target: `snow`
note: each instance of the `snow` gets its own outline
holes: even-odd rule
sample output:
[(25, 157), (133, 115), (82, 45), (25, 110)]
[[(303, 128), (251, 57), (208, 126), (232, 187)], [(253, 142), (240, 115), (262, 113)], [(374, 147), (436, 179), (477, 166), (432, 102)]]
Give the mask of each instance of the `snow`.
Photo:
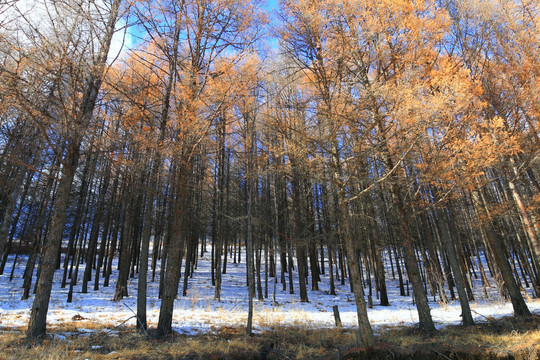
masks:
[[(181, 297), (182, 280), (174, 310), (173, 329), (179, 333), (191, 335), (212, 332), (222, 327), (236, 327), (245, 325), (247, 320), (247, 294), (245, 264), (227, 263), (227, 273), (222, 275), (223, 283), (220, 302), (214, 298), (214, 289), (211, 285), (209, 253), (198, 261), (198, 267), (189, 282), (187, 297)], [(269, 279), (268, 298), (262, 301), (254, 300), (254, 331), (258, 332), (278, 326), (299, 326), (313, 328), (330, 328), (334, 326), (332, 306), (338, 305), (343, 326), (352, 328), (357, 325), (354, 298), (347, 285), (341, 285), (336, 281), (336, 296), (329, 295), (329, 274), (323, 275), (317, 291), (308, 290), (309, 303), (299, 302), (297, 278), (294, 295), (289, 294), (289, 290), (283, 291), (280, 282), (275, 287), (275, 304), (272, 299), (274, 295), (274, 279)], [(81, 293), (81, 282), (75, 288), (72, 303), (67, 303), (68, 288), (60, 289), (62, 270), (55, 272), (55, 278), (48, 316), (48, 327), (63, 324), (74, 324), (79, 334), (91, 334), (96, 327), (105, 326), (114, 335), (116, 326), (135, 326), (136, 297), (137, 277), (129, 280), (129, 296), (118, 302), (112, 301), (118, 271), (113, 271), (110, 287), (100, 287), (100, 291), (93, 291), (93, 281), (87, 294)], [(0, 276), (0, 330), (26, 328), (28, 322), (33, 299), (22, 300), (22, 276), (27, 257), (19, 256), (13, 280), (9, 281), (13, 257), (9, 258), (4, 274)], [(419, 320), (411, 296), (401, 297), (397, 280), (392, 278), (391, 271), (387, 269), (387, 286), (391, 307), (379, 306), (374, 294), (374, 307), (368, 310), (368, 315), (375, 332), (379, 333), (389, 326), (412, 326)], [(511, 303), (503, 301), (494, 285), (494, 280), (490, 279), (492, 287), (488, 289), (488, 298), (484, 297), (480, 280), (473, 279), (476, 300), (470, 303), (475, 322), (482, 322), (491, 317), (495, 318), (513, 315)], [(461, 322), (459, 301), (444, 305), (429, 295), (431, 313), (437, 328)], [(156, 282), (151, 282), (149, 271), (148, 294), (148, 325), (155, 328), (158, 321), (160, 302), (158, 298), (159, 274), (156, 274)], [(532, 298), (532, 289), (526, 289), (525, 298), (532, 313), (540, 314), (540, 300)], [(72, 320), (75, 315), (82, 315), (83, 321)], [(79, 280), (84, 270), (81, 265)]]

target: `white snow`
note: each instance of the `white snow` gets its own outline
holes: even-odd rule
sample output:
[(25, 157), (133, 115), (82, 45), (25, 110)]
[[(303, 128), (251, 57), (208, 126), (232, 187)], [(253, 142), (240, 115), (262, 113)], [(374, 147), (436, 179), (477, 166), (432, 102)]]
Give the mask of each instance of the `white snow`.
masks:
[[(227, 265), (227, 273), (222, 275), (223, 284), (220, 302), (214, 298), (214, 289), (211, 285), (209, 252), (199, 262), (193, 278), (189, 280), (189, 289), (186, 297), (182, 297), (182, 280), (174, 310), (173, 329), (182, 334), (194, 334), (211, 332), (221, 327), (236, 327), (245, 325), (247, 318), (247, 295), (245, 263), (233, 264), (231, 260)], [(294, 296), (282, 290), (282, 284), (276, 284), (276, 304), (272, 301), (274, 290), (273, 278), (269, 279), (268, 298), (262, 301), (254, 300), (254, 331), (260, 331), (277, 326), (300, 326), (316, 328), (334, 326), (332, 305), (338, 305), (344, 327), (355, 327), (357, 323), (354, 298), (347, 285), (342, 286), (336, 281), (337, 296), (329, 295), (328, 270), (319, 285), (320, 291), (311, 291), (308, 284), (309, 303), (299, 302), (297, 278)], [(94, 327), (84, 324), (103, 324), (113, 332), (118, 325), (135, 326), (137, 277), (129, 280), (129, 296), (118, 302), (112, 301), (118, 271), (113, 271), (110, 286), (95, 292), (91, 283), (87, 294), (82, 294), (80, 281), (75, 289), (72, 303), (67, 303), (68, 288), (60, 289), (62, 270), (57, 270), (48, 315), (48, 325), (74, 324), (80, 333), (92, 333)], [(18, 259), (13, 281), (9, 281), (13, 257), (9, 258), (4, 274), (0, 278), (0, 330), (27, 327), (33, 298), (22, 300), (22, 276), (27, 258), (23, 256)], [(369, 318), (375, 332), (381, 332), (385, 326), (412, 326), (419, 320), (411, 296), (399, 297), (398, 281), (393, 279), (388, 268), (387, 273), (387, 285), (391, 306), (387, 307), (376, 305), (380, 302), (374, 297), (374, 307), (368, 310)], [(492, 287), (488, 289), (489, 298), (484, 297), (479, 279), (473, 279), (476, 300), (470, 303), (475, 321), (482, 322), (491, 317), (512, 316), (512, 305), (500, 298), (494, 281), (490, 279)], [(433, 319), (439, 328), (449, 324), (459, 324), (461, 310), (458, 302), (454, 301), (447, 305), (441, 304), (429, 296)], [(158, 298), (159, 272), (155, 282), (150, 282), (151, 271), (149, 271), (148, 296), (148, 325), (155, 328), (158, 321), (160, 302)], [(526, 289), (525, 297), (530, 310), (540, 315), (540, 300), (532, 298), (532, 289)], [(72, 320), (75, 315), (83, 316), (83, 321)], [(85, 267), (81, 265), (79, 280)], [(264, 289), (264, 271), (262, 275)]]

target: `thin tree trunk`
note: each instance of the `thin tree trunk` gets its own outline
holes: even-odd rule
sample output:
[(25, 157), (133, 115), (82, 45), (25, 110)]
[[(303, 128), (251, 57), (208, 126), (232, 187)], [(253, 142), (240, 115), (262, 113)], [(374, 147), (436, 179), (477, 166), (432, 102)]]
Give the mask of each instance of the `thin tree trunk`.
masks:
[(132, 226), (133, 220), (134, 204), (133, 193), (130, 191), (126, 191), (124, 196), (128, 197), (123, 201), (126, 205), (123, 224), (122, 225), (122, 229), (120, 243), (120, 251), (118, 263), (119, 274), (117, 279), (115, 293), (113, 299), (115, 301), (119, 301), (128, 296), (128, 288), (129, 268), (131, 260), (130, 255), (130, 251), (134, 240), (133, 237), (133, 231)]
[[(408, 276), (413, 288), (413, 293), (416, 304), (419, 317), (419, 328), (423, 331), (428, 332), (435, 332), (435, 327), (430, 312), (427, 296), (420, 276), (418, 264), (415, 253), (415, 245), (409, 232), (408, 225), (408, 220), (400, 193), (396, 185), (391, 184), (392, 194), (400, 224), (400, 232), (405, 263)], [(390, 165), (389, 169), (393, 168)]]
[[(525, 206), (519, 194), (513, 181), (508, 181), (508, 186), (513, 198), (517, 209), (518, 209), (523, 226), (528, 238), (531, 249), (533, 265), (538, 269), (540, 266), (540, 241), (539, 241), (529, 216), (526, 211)], [(536, 278), (534, 282), (534, 288), (536, 296), (539, 297), (540, 295), (540, 279)]]
[(253, 251), (253, 208), (254, 186), (254, 157), (256, 149), (256, 144), (255, 119), (248, 116), (246, 119), (248, 131), (246, 139), (248, 143), (247, 176), (247, 227), (246, 250), (246, 264), (248, 293), (248, 314), (246, 328), (246, 334), (251, 337), (252, 334), (253, 312), (254, 312), (253, 305), (254, 291), (255, 291)]
[(461, 314), (464, 327), (465, 326), (472, 326), (474, 323), (472, 316), (466, 291), (465, 290), (465, 279), (462, 270), (462, 268), (459, 264), (454, 241), (452, 238), (448, 228), (446, 214), (442, 213), (442, 211), (438, 211), (437, 218), (439, 222), (439, 228), (441, 232), (441, 238), (447, 254), (448, 261), (454, 275), (454, 279), (458, 294), (462, 312)]
[(76, 140), (68, 145), (67, 155), (64, 161), (64, 166), (58, 188), (52, 216), (51, 224), (47, 238), (43, 248), (40, 263), (41, 272), (36, 287), (36, 295), (32, 307), (27, 333), (27, 337), (29, 340), (43, 337), (46, 332), (46, 320), (57, 258), (60, 251), (63, 236), (62, 236), (69, 196), (79, 157), (80, 142)]
[(109, 180), (111, 169), (111, 165), (110, 162), (107, 166), (105, 174), (102, 180), (102, 184), (97, 203), (97, 208), (94, 216), (93, 223), (88, 244), (88, 250), (86, 258), (86, 264), (83, 278), (82, 293), (87, 293), (88, 283), (91, 279), (92, 268), (94, 263), (93, 259), (97, 248), (97, 242), (101, 226), (102, 218), (104, 213), (105, 201), (105, 196), (108, 190), (109, 184)]
[(174, 306), (174, 301), (177, 295), (181, 272), (181, 262), (184, 243), (183, 238), (183, 222), (186, 203), (185, 198), (186, 195), (189, 170), (187, 164), (183, 164), (176, 169), (175, 180), (176, 197), (174, 205), (174, 221), (171, 226), (169, 243), (166, 250), (167, 255), (166, 270), (164, 276), (164, 286), (162, 290), (161, 303), (157, 331), (158, 337), (162, 337), (168, 334), (172, 331), (172, 321)]
[[(46, 319), (56, 263), (61, 249), (63, 229), (65, 222), (69, 196), (79, 158), (83, 134), (79, 133), (68, 141), (67, 154), (63, 164), (64, 168), (59, 183), (57, 197), (55, 203), (49, 235), (42, 251), (43, 257), (40, 264), (41, 272), (36, 288), (36, 293), (31, 312), (27, 333), (27, 338), (30, 340), (43, 337), (46, 332)], [(89, 125), (96, 102), (97, 96), (103, 79), (105, 66), (119, 11), (121, 0), (114, 0), (111, 5), (111, 9), (107, 22), (101, 48), (98, 54), (95, 66), (85, 83), (84, 95), (81, 101), (81, 107), (74, 127), (80, 127), (76, 131), (84, 131)]]
[(358, 334), (363, 345), (369, 348), (375, 343), (375, 340), (371, 326), (368, 318), (364, 292), (362, 285), (359, 265), (356, 251), (357, 247), (353, 239), (348, 207), (345, 196), (344, 189), (340, 189), (339, 194), (339, 202), (341, 219), (339, 223), (340, 225), (347, 253), (347, 261), (349, 268), (350, 281), (352, 285), (355, 298), (359, 328), (358, 329)]
[(492, 249), (492, 253), (503, 278), (504, 284), (510, 296), (514, 311), (515, 316), (524, 317), (530, 317), (531, 314), (522, 296), (519, 288), (512, 274), (512, 270), (508, 261), (504, 247), (501, 240), (493, 228), (491, 222), (486, 223), (486, 221), (489, 217), (482, 202), (479, 191), (475, 189), (471, 193), (474, 206), (476, 209), (480, 218), (480, 224), (483, 231), (489, 244)]

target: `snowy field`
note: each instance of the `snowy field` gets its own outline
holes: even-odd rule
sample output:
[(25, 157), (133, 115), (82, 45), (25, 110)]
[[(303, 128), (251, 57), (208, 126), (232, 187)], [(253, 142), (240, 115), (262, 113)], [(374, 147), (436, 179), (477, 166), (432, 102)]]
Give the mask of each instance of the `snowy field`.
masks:
[[(206, 257), (199, 259), (198, 268), (189, 283), (189, 290), (186, 297), (181, 297), (181, 291), (175, 303), (173, 329), (182, 334), (193, 334), (211, 332), (220, 327), (235, 327), (245, 325), (247, 317), (247, 289), (245, 285), (245, 264), (227, 264), (227, 274), (223, 275), (221, 302), (214, 299), (214, 289), (211, 285), (209, 252)], [(329, 295), (329, 275), (321, 275), (320, 291), (308, 291), (309, 303), (299, 302), (297, 281), (295, 285), (295, 296), (283, 291), (279, 282), (276, 287), (276, 304), (272, 301), (274, 289), (273, 278), (269, 280), (268, 298), (263, 301), (254, 300), (254, 330), (259, 331), (277, 326), (299, 326), (315, 328), (323, 327), (330, 328), (334, 326), (332, 306), (338, 305), (344, 327), (353, 327), (357, 324), (354, 300), (348, 285), (342, 286), (336, 281), (337, 296)], [(62, 271), (57, 270), (48, 316), (48, 327), (60, 324), (74, 324), (80, 331), (105, 326), (111, 330), (120, 325), (135, 326), (136, 292), (137, 278), (129, 279), (129, 296), (118, 302), (112, 301), (118, 272), (113, 272), (110, 286), (95, 293), (91, 282), (88, 294), (81, 294), (81, 282), (75, 288), (72, 303), (67, 303), (67, 289), (60, 289)], [(9, 281), (13, 257), (8, 260), (4, 275), (0, 276), (0, 329), (26, 328), (33, 298), (22, 301), (22, 278), (26, 257), (19, 257), (13, 281)], [(369, 318), (376, 334), (388, 326), (412, 326), (418, 321), (416, 309), (412, 301), (412, 296), (400, 297), (398, 283), (387, 270), (387, 284), (391, 306), (387, 307), (376, 305), (380, 302), (373, 296), (374, 307), (368, 310)], [(479, 279), (474, 279), (476, 300), (471, 304), (475, 321), (482, 322), (491, 317), (512, 316), (512, 305), (502, 301), (492, 279), (488, 298), (484, 297)], [(432, 316), (437, 327), (460, 323), (460, 307), (457, 300), (445, 306), (429, 295)], [(157, 325), (159, 312), (158, 281), (148, 283), (148, 323), (151, 328)], [(525, 298), (531, 312), (540, 315), (540, 300), (532, 298), (532, 289), (526, 289)], [(74, 315), (81, 315), (84, 321), (73, 320)], [(81, 266), (79, 280), (85, 267)]]

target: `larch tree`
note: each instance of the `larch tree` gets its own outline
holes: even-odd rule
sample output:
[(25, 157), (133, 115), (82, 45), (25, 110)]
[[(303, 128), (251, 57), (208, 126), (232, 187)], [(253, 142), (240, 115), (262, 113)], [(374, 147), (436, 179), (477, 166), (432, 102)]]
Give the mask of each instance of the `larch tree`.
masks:
[[(526, 241), (522, 246), (529, 249), (533, 271), (533, 285), (538, 295), (539, 229), (537, 223), (538, 196), (540, 189), (537, 182), (538, 154), (538, 80), (540, 66), (538, 48), (539, 35), (538, 16), (539, 8), (536, 2), (519, 1), (515, 2), (505, 1), (501, 2), (489, 1), (482, 4), (474, 2), (443, 1), (442, 5), (448, 10), (452, 21), (452, 36), (448, 38), (448, 47), (460, 56), (463, 63), (470, 71), (472, 78), (481, 85), (480, 99), (485, 102), (482, 109), (487, 122), (484, 126), (483, 142), (490, 138), (493, 144), (484, 144), (486, 148), (496, 146), (497, 159), (492, 156), (486, 157), (486, 149), (482, 155), (484, 168), (479, 166), (475, 174), (467, 175), (467, 179), (475, 178), (480, 182), (471, 187), (472, 197), (482, 219), (483, 231), (487, 239), (495, 241), (491, 246), (500, 247), (499, 252), (509, 246), (500, 236), (495, 224), (503, 219), (484, 201), (479, 190), (495, 187), (498, 182), (508, 192)], [(520, 294), (517, 289), (509, 290), (516, 314), (528, 315)], [(502, 176), (490, 183), (486, 174), (489, 166)], [(501, 268), (506, 286), (514, 287), (509, 272)], [(506, 268), (507, 259), (494, 254), (498, 267)], [(482, 160), (471, 157), (470, 165)]]
[[(248, 335), (253, 331), (253, 299), (266, 299), (273, 284), (273, 301), (280, 287), (305, 302), (314, 300), (308, 290), (318, 291), (321, 274), (328, 275), (330, 295), (349, 287), (357, 307), (359, 343), (369, 348), (375, 342), (366, 307), (390, 304), (386, 287), (396, 283), (401, 297), (413, 295), (421, 331), (434, 332), (429, 301), (459, 299), (464, 326), (474, 324), (469, 303), (477, 296), (475, 276), (481, 277), (484, 297), (492, 284), (513, 304), (515, 316), (530, 316), (523, 294), (540, 295), (539, 77), (540, 71), (539, 4), (523, 0), (433, 0), (418, 2), (406, 0), (283, 0), (276, 16), (276, 38), (266, 42), (260, 36), (266, 22), (259, 0), (133, 0), (76, 0), (19, 0), (0, 3), (0, 274), (11, 267), (10, 281), (25, 260), (22, 296), (26, 300), (36, 291), (27, 338), (43, 337), (55, 270), (62, 266), (62, 288), (69, 286), (67, 302), (73, 301), (79, 281), (85, 294), (92, 279), (95, 291), (116, 281), (115, 302), (127, 297), (131, 279), (138, 278), (136, 328), (146, 334), (150, 257), (153, 282), (158, 274), (161, 305), (156, 335), (165, 336), (172, 331), (174, 305), (183, 275), (183, 297), (194, 284), (191, 280), (203, 255), (210, 258), (215, 301), (221, 301), (231, 263), (245, 262), (248, 291)], [(111, 39), (123, 10), (126, 5), (136, 44), (110, 67)], [(276, 48), (271, 52), (260, 51), (263, 46)]]
[(207, 135), (215, 119), (222, 114), (223, 107), (227, 105), (224, 101), (211, 102), (211, 83), (222, 75), (216, 71), (215, 64), (221, 58), (229, 58), (229, 62), (237, 62), (251, 49), (254, 40), (259, 36), (260, 28), (264, 23), (260, 10), (254, 4), (237, 1), (194, 0), (184, 2), (179, 10), (184, 15), (181, 36), (185, 43), (178, 72), (178, 80), (172, 117), (175, 136), (171, 144), (173, 151), (173, 162), (177, 166), (173, 186), (176, 193), (174, 213), (175, 221), (172, 225), (170, 242), (166, 250), (168, 254), (164, 280), (166, 285), (163, 292), (158, 325), (158, 335), (163, 336), (169, 333), (171, 329), (174, 299), (177, 293), (180, 276), (180, 266), (183, 246), (182, 231), (182, 220), (184, 215), (188, 181), (193, 158), (203, 140)]
[[(15, 56), (27, 63), (28, 67), (15, 67), (11, 72), (13, 88), (18, 105), (22, 107), (42, 131), (62, 165), (49, 232), (41, 252), (39, 277), (27, 332), (27, 339), (34, 339), (44, 337), (46, 330), (46, 320), (54, 273), (62, 242), (67, 209), (70, 192), (79, 160), (81, 148), (90, 126), (99, 91), (107, 65), (107, 58), (116, 24), (120, 14), (121, 0), (115, 0), (100, 4), (83, 1), (72, 2), (56, 1), (45, 1), (35, 5), (43, 12), (42, 23), (32, 20), (23, 8), (17, 8), (17, 21), (24, 35)], [(32, 86), (31, 82), (40, 72), (47, 81), (45, 85), (46, 93), (40, 96), (53, 99), (51, 107), (43, 107), (30, 96), (31, 92), (25, 90)], [(30, 68), (35, 73), (29, 78)]]
[(359, 328), (358, 335), (362, 343), (366, 346), (372, 346), (375, 340), (368, 318), (357, 253), (358, 245), (353, 238), (351, 219), (347, 198), (346, 181), (339, 137), (343, 128), (340, 113), (345, 108), (342, 99), (344, 93), (343, 82), (343, 64), (345, 49), (340, 50), (335, 42), (335, 19), (342, 16), (339, 11), (340, 5), (330, 1), (315, 3), (308, 1), (302, 1), (297, 3), (287, 2), (282, 3), (282, 15), (284, 19), (284, 26), (281, 32), (282, 43), (288, 58), (294, 61), (307, 78), (306, 82), (313, 90), (317, 104), (317, 116), (323, 130), (324, 138), (320, 140), (327, 144), (328, 164), (331, 175), (331, 181), (336, 190), (339, 217), (338, 226), (343, 239), (350, 275), (350, 280), (356, 303)]

